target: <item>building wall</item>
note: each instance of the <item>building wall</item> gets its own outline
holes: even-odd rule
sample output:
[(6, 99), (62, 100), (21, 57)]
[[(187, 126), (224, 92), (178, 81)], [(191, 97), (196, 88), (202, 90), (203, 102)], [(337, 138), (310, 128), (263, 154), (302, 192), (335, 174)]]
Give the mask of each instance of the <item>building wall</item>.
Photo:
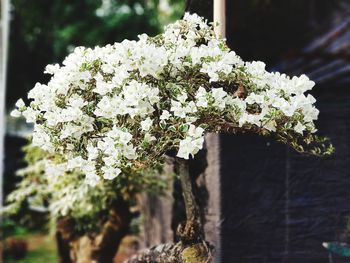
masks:
[(227, 135), (222, 136), (221, 145), (221, 174), (222, 220), (221, 228), (222, 238), (222, 262), (248, 263), (277, 262), (319, 263), (328, 262), (328, 253), (322, 246), (323, 241), (341, 241), (346, 231), (346, 225), (350, 212), (350, 152), (347, 148), (350, 144), (350, 90), (337, 87), (331, 87), (316, 94), (319, 109), (321, 113), (318, 125), (320, 132), (330, 137), (336, 149), (336, 153), (331, 158), (319, 158), (301, 155), (269, 138), (263, 138), (252, 135), (231, 136)]

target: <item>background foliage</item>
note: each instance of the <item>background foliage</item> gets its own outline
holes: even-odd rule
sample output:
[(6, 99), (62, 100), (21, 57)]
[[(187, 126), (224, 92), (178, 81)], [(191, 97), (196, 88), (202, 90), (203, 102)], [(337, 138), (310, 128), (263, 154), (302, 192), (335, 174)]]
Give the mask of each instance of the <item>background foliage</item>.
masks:
[(156, 1), (146, 0), (82, 0), (76, 1), (62, 0), (58, 1), (36, 0), (28, 1), (12, 0), (9, 65), (7, 107), (11, 108), (17, 98), (22, 97), (34, 86), (35, 82), (43, 82), (48, 81), (42, 73), (46, 64), (60, 62), (75, 46), (85, 46), (89, 47), (116, 42), (126, 39), (135, 39), (139, 33), (154, 35), (160, 32), (164, 24), (176, 19), (183, 13), (184, 1), (178, 0), (160, 0)]

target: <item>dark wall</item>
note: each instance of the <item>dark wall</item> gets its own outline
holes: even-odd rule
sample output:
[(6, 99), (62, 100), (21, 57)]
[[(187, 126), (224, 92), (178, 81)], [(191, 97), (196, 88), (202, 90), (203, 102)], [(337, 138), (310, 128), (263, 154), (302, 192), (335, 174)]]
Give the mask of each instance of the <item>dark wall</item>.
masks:
[[(235, 136), (225, 135), (221, 136), (221, 164), (222, 222), (221, 226), (222, 240), (222, 263), (272, 263), (276, 262), (301, 263), (329, 263), (328, 252), (322, 246), (322, 241), (342, 241), (346, 236), (346, 226), (350, 212), (350, 127), (350, 85), (321, 87), (317, 84), (312, 94), (317, 98), (317, 105), (321, 113), (317, 126), (321, 134), (330, 137), (336, 149), (335, 155), (330, 158), (316, 158), (299, 154), (285, 146), (275, 142), (273, 138), (264, 138), (253, 135), (241, 135)], [(300, 1), (270, 0), (240, 1), (227, 1), (227, 31), (228, 45), (246, 60), (263, 60), (270, 66), (280, 61), (284, 54), (294, 50), (299, 50), (320, 34), (327, 32), (331, 18), (342, 1)], [(333, 263), (350, 262), (350, 259), (334, 257)]]
[(348, 3), (348, 0), (226, 0), (226, 20), (228, 45), (232, 48), (245, 60), (262, 60), (271, 66), (279, 60), (281, 55), (287, 51), (292, 52), (299, 50), (316, 35), (323, 33), (332, 20), (332, 15), (334, 11), (340, 9), (343, 3)]
[[(328, 263), (328, 253), (322, 246), (322, 242), (329, 241), (341, 240), (346, 228), (347, 219), (350, 215), (350, 152), (348, 148), (350, 144), (350, 90), (333, 87), (316, 94), (318, 101), (318, 106), (321, 112), (318, 126), (321, 133), (326, 134), (330, 137), (336, 149), (335, 155), (330, 158), (318, 158), (301, 155), (286, 147), (277, 143), (272, 139), (250, 135), (236, 136), (223, 135), (221, 140), (222, 158), (222, 232), (222, 262), (247, 263), (279, 262), (302, 263)], [(350, 262), (350, 260), (343, 259), (335, 262)]]

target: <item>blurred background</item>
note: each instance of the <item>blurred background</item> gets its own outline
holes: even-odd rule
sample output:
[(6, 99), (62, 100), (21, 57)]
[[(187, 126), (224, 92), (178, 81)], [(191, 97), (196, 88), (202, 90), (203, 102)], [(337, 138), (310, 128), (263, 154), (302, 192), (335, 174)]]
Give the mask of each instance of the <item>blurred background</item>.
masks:
[[(269, 140), (250, 136), (234, 136), (224, 135), (220, 137), (221, 156), (220, 179), (220, 224), (216, 225), (221, 240), (220, 257), (223, 262), (261, 263), (281, 262), (316, 263), (329, 262), (328, 251), (321, 246), (323, 241), (348, 241), (349, 237), (350, 195), (350, 96), (350, 2), (346, 0), (226, 0), (226, 8), (228, 45), (245, 60), (261, 60), (266, 62), (269, 69), (281, 71), (293, 75), (306, 74), (317, 83), (313, 92), (321, 112), (319, 123), (320, 133), (330, 136), (336, 148), (336, 154), (325, 161), (297, 155), (288, 149)], [(7, 0), (9, 7), (9, 34), (6, 97), (6, 113), (10, 112), (16, 100), (24, 96), (36, 83), (49, 81), (42, 72), (47, 64), (60, 63), (74, 47), (103, 45), (128, 39), (136, 39), (138, 34), (145, 33), (155, 35), (162, 31), (163, 26), (182, 17), (185, 10), (196, 12), (212, 21), (212, 1), (208, 0), (59, 0)], [(1, 221), (5, 262), (48, 263), (58, 262), (55, 240), (52, 236), (46, 214), (41, 211), (32, 210), (30, 217), (27, 212)], [(25, 136), (30, 133), (32, 127), (6, 114), (5, 163), (3, 179), (3, 199), (14, 189), (19, 179), (14, 173), (25, 165), (21, 148), (26, 144)], [(347, 258), (334, 256), (335, 262), (350, 262)], [(180, 198), (175, 192), (174, 198)]]

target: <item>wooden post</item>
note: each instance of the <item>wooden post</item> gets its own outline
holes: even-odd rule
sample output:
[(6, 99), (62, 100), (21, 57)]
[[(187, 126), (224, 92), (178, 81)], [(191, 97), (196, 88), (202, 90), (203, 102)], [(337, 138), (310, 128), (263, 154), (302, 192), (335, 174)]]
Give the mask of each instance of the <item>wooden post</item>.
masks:
[[(205, 178), (209, 195), (208, 205), (208, 209), (206, 217), (206, 223), (204, 227), (207, 239), (210, 242), (215, 246), (215, 257), (214, 262), (221, 262), (220, 221), (221, 223), (221, 198), (220, 161), (220, 135), (218, 134), (211, 133), (206, 135), (205, 142), (206, 140), (207, 156), (207, 167), (205, 171)], [(219, 26), (215, 27), (216, 36), (225, 37), (226, 35), (225, 0), (213, 0), (214, 24), (219, 23)]]
[(216, 34), (221, 37), (225, 38), (226, 36), (226, 16), (225, 9), (226, 11), (225, 4), (225, 0), (214, 0), (214, 11), (213, 9), (214, 17), (214, 24), (219, 23), (219, 26), (216, 26), (215, 29)]

